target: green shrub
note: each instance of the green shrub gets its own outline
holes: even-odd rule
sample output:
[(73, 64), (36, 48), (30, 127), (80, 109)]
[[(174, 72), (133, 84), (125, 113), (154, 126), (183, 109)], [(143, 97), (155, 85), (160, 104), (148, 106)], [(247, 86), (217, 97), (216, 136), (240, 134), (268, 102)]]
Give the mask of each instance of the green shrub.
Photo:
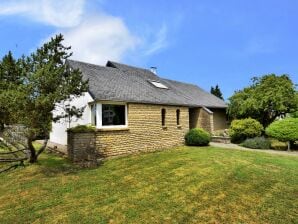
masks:
[(283, 142), (276, 139), (270, 139), (271, 144), (269, 145), (271, 145), (270, 148), (276, 150), (287, 150), (288, 146), (286, 142)]
[(254, 138), (250, 138), (245, 140), (241, 145), (242, 146), (247, 148), (258, 149), (270, 149), (270, 140), (267, 139), (263, 137), (256, 137)]
[(209, 133), (204, 130), (200, 128), (195, 128), (190, 130), (189, 130), (187, 134), (185, 136), (185, 141), (187, 145), (192, 146), (204, 146), (209, 144), (211, 137)]
[(96, 127), (95, 126), (87, 125), (78, 125), (72, 128), (69, 128), (68, 131), (77, 133), (82, 132), (92, 132), (96, 131)]
[(233, 120), (229, 129), (229, 133), (231, 138), (231, 141), (235, 143), (239, 143), (243, 141), (248, 138), (252, 138), (256, 137), (261, 136), (261, 135), (263, 131), (264, 130), (262, 125), (256, 120), (251, 118), (246, 118), (248, 119), (234, 120)]
[(277, 139), (280, 141), (294, 141), (298, 140), (298, 118), (287, 118), (285, 119), (276, 121), (269, 125), (266, 129), (266, 133), (267, 135)]

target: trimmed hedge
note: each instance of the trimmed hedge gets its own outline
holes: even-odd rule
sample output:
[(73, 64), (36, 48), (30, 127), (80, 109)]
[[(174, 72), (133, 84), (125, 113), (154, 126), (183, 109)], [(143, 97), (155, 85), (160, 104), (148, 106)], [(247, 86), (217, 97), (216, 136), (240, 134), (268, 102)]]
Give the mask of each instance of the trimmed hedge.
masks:
[(266, 134), (271, 137), (278, 139), (280, 141), (297, 141), (298, 139), (298, 118), (288, 118), (280, 120), (274, 122), (267, 127), (266, 130)]
[(190, 130), (189, 130), (187, 134), (185, 135), (185, 139), (186, 145), (193, 146), (205, 146), (209, 144), (211, 137), (209, 133), (204, 130), (200, 128), (195, 128)]
[(240, 143), (244, 141), (244, 140), (248, 138), (260, 137), (264, 129), (262, 125), (257, 120), (250, 118), (246, 118), (248, 119), (234, 120), (233, 120), (229, 129), (229, 133), (231, 138), (231, 141), (234, 143)]
[(83, 132), (94, 132), (96, 131), (96, 127), (95, 126), (87, 125), (78, 125), (72, 128), (67, 129), (67, 131), (78, 133)]
[(247, 148), (258, 149), (270, 149), (270, 140), (269, 140), (264, 137), (257, 137), (253, 138), (247, 139), (240, 145)]

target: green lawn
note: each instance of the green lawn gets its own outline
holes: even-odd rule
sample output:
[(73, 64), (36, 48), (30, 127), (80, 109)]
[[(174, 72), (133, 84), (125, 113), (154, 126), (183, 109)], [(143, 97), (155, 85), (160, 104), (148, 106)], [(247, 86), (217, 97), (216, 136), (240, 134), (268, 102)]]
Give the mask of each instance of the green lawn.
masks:
[(109, 160), (97, 169), (80, 169), (70, 164), (64, 159), (48, 154), (41, 156), (39, 164), (17, 169), (8, 173), (0, 174), (0, 223), (7, 223), (298, 223), (298, 158), (276, 155), (271, 155), (260, 152), (250, 152), (215, 148), (211, 147), (182, 147), (161, 152), (132, 156)]

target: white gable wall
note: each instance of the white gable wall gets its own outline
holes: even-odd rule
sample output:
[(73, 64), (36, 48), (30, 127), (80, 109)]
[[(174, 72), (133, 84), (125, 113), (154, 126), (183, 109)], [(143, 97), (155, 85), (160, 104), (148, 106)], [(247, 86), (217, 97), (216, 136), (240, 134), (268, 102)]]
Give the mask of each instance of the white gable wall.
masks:
[[(90, 120), (91, 113), (90, 108), (88, 104), (89, 103), (94, 101), (90, 94), (87, 92), (82, 95), (82, 96), (72, 100), (70, 104), (71, 106), (80, 107), (86, 106), (83, 113), (82, 117), (75, 121), (73, 121), (69, 124), (67, 119), (62, 119), (57, 123), (52, 122), (52, 130), (50, 134), (50, 141), (54, 143), (57, 143), (63, 145), (67, 145), (67, 131), (66, 133), (67, 128), (72, 127), (79, 125), (83, 125), (90, 124), (91, 118)], [(61, 110), (58, 106), (54, 112), (53, 111), (54, 115), (60, 113), (62, 109)]]

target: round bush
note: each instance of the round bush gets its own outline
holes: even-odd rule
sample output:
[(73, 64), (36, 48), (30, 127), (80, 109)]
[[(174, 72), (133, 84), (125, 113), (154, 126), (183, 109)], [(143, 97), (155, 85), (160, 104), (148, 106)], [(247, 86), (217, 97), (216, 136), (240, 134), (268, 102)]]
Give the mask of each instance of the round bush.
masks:
[(298, 140), (298, 118), (287, 118), (285, 119), (276, 121), (269, 125), (266, 129), (266, 134), (271, 137), (278, 139), (280, 141), (288, 141), (293, 142)]
[(270, 149), (270, 140), (267, 139), (263, 137), (257, 137), (253, 138), (247, 139), (240, 145), (247, 148), (258, 149)]
[(248, 119), (234, 120), (233, 120), (229, 129), (229, 133), (231, 138), (231, 141), (234, 143), (238, 143), (242, 142), (246, 139), (248, 138), (252, 138), (256, 137), (261, 136), (262, 133), (264, 129), (262, 125), (256, 120), (251, 118), (246, 118)]
[(190, 130), (189, 130), (187, 134), (185, 136), (185, 140), (187, 145), (192, 146), (205, 146), (209, 144), (210, 140), (210, 134), (204, 130), (200, 128), (195, 128)]

